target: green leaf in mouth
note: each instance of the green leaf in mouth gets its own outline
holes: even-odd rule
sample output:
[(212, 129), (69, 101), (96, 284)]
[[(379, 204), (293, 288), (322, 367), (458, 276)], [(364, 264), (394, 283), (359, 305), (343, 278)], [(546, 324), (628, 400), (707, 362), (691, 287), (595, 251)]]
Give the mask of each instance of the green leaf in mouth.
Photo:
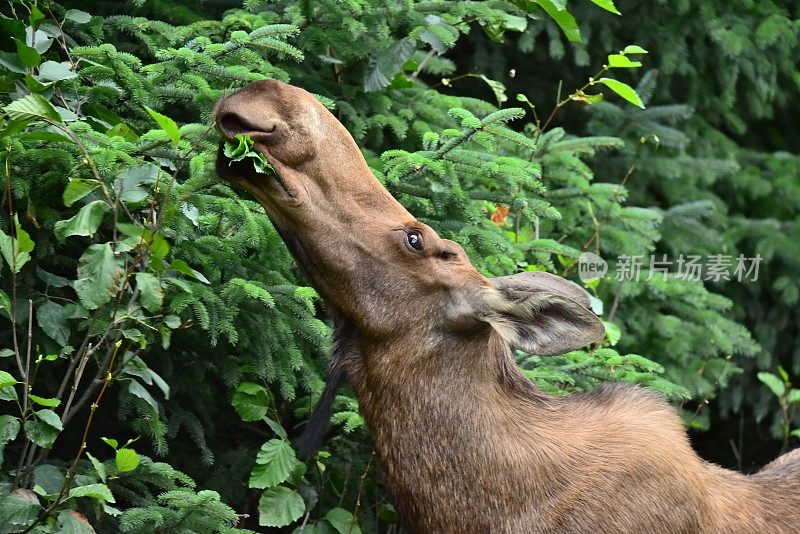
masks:
[(240, 134), (235, 136), (235, 140), (229, 140), (224, 143), (224, 155), (230, 159), (230, 163), (235, 162), (242, 161), (248, 158), (252, 158), (254, 169), (261, 174), (265, 174), (276, 175), (275, 171), (272, 166), (261, 153), (254, 149), (254, 141), (247, 135)]

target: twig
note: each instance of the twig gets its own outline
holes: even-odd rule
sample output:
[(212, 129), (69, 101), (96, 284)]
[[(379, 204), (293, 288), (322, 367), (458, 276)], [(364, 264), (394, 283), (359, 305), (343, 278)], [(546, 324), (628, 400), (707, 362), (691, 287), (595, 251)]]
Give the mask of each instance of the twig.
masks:
[(95, 401), (91, 406), (90, 412), (86, 422), (80, 446), (75, 458), (66, 475), (65, 480), (57, 497), (49, 507), (41, 512), (34, 522), (21, 532), (21, 534), (26, 534), (39, 524), (46, 520), (55, 509), (55, 508), (61, 504), (64, 496), (71, 487), (74, 479), (78, 464), (87, 446), (88, 435), (93, 421), (96, 410), (99, 406), (108, 385), (111, 381), (113, 377), (111, 371), (113, 364), (122, 342), (120, 341), (115, 342), (113, 353), (106, 369), (106, 374), (100, 391)]
[(359, 488), (357, 493), (355, 507), (352, 516), (351, 523), (349, 527), (348, 534), (352, 534), (353, 529), (357, 520), (357, 517), (361, 502), (361, 496), (365, 480), (371, 467), (372, 462), (375, 455), (375, 451), (373, 450), (372, 454), (371, 454), (366, 467), (360, 477)]

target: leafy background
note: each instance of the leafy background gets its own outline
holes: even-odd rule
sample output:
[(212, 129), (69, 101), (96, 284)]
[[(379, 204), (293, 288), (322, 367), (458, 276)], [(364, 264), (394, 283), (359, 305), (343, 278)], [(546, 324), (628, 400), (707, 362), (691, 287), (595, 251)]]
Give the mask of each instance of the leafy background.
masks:
[(619, 255), (761, 255), (758, 281), (687, 281), (671, 276), (621, 282), (611, 275), (587, 283), (608, 330), (602, 347), (551, 358), (517, 354), (529, 378), (553, 394), (584, 391), (607, 379), (645, 384), (674, 401), (703, 457), (748, 473), (796, 443), (800, 338), (798, 330), (800, 171), (797, 110), (800, 9), (794, 2), (709, 1), (563, 1), (236, 1), (36, 2), (13, 0), (0, 7), (0, 127), (2, 183), (0, 302), (0, 532), (310, 532), (400, 532), (354, 396), (346, 390), (337, 397), (330, 431), (319, 455), (302, 462), (291, 446), (324, 384), (331, 335), (322, 304), (299, 272), (259, 205), (215, 177), (213, 166), (218, 140), (208, 117), (215, 101), (228, 91), (265, 77), (289, 81), (314, 92), (352, 132), (378, 179), (419, 218), (464, 246), (475, 265), (488, 276), (543, 269), (575, 279), (579, 253), (590, 250), (615, 264)]

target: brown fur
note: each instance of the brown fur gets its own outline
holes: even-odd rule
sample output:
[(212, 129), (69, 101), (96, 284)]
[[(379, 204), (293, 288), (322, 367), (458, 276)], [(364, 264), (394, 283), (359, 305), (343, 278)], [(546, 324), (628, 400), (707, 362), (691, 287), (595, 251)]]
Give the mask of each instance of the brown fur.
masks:
[[(588, 310), (580, 289), (550, 275), (518, 275), (489, 280), (477, 273), (458, 244), (440, 239), (432, 229), (414, 219), (373, 177), (350, 134), (307, 91), (274, 81), (263, 81), (228, 96), (217, 105), (214, 117), (224, 138), (247, 132), (278, 173), (277, 179), (257, 175), (244, 163), (231, 166), (220, 156), (217, 169), (222, 177), (251, 192), (263, 205), (303, 270), (335, 313), (336, 329), (335, 375), (344, 374), (356, 392), (397, 510), (407, 528), (414, 533), (624, 533), (721, 533), (800, 532), (800, 451), (785, 454), (755, 475), (747, 476), (706, 463), (693, 453), (678, 415), (663, 399), (641, 388), (608, 384), (588, 394), (553, 398), (536, 389), (513, 363), (511, 346), (549, 355), (581, 347), (602, 336), (602, 326)], [(407, 245), (408, 231), (419, 231), (425, 246), (418, 252)]]

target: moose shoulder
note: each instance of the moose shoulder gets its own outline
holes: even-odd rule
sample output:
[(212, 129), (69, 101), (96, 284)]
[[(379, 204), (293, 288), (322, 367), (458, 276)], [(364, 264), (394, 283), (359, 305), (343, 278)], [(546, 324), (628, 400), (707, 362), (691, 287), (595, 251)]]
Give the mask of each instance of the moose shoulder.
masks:
[(666, 402), (643, 389), (616, 385), (602, 387), (589, 394), (560, 398), (546, 396), (525, 378), (512, 359), (512, 347), (543, 355), (565, 353), (602, 338), (603, 326), (587, 308), (586, 296), (577, 285), (543, 272), (488, 279), (479, 274), (456, 243), (441, 239), (432, 229), (416, 220), (376, 181), (347, 130), (305, 90), (275, 81), (261, 81), (223, 98), (214, 109), (214, 119), (224, 139), (247, 134), (274, 169), (274, 175), (257, 174), (250, 165), (229, 162), (220, 150), (217, 167), (220, 176), (253, 194), (261, 203), (290, 250), (328, 306), (335, 321), (335, 349), (331, 381), (311, 429), (318, 437), (337, 383), (345, 378), (356, 391), (398, 513), (408, 530), (416, 533), (555, 532), (662, 533), (800, 532), (800, 452), (786, 454), (755, 475), (746, 476), (705, 463), (692, 450), (678, 416)]

